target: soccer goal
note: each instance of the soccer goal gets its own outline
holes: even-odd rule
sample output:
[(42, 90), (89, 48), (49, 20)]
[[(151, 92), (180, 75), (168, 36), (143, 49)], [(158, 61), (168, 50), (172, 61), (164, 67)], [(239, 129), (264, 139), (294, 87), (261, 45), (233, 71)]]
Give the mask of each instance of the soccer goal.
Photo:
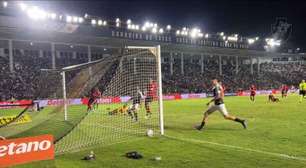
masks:
[[(160, 46), (152, 47), (126, 46), (128, 47), (112, 49), (113, 52), (109, 55), (91, 62), (73, 65), (54, 70), (43, 70), (43, 75), (44, 81), (50, 81), (48, 85), (41, 84), (43, 88), (40, 93), (47, 92), (46, 95), (50, 95), (44, 110), (53, 111), (49, 112), (57, 117), (55, 122), (60, 130), (55, 131), (56, 147), (56, 153), (58, 154), (77, 151), (99, 145), (108, 145), (125, 141), (133, 140), (138, 137), (145, 136), (148, 130), (153, 130), (154, 135), (164, 135), (162, 88), (161, 64), (160, 55)], [(94, 92), (100, 92), (102, 95), (94, 95)]]

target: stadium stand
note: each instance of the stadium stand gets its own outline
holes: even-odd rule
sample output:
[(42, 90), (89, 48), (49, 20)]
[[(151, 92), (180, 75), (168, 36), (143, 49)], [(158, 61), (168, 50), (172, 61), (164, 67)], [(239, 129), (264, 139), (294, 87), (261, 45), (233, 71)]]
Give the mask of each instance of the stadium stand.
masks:
[[(209, 89), (209, 79), (216, 77), (220, 79), (226, 87), (226, 91), (229, 92), (234, 93), (240, 89), (247, 90), (251, 84), (255, 84), (258, 89), (272, 89), (276, 86), (280, 86), (284, 83), (291, 86), (295, 85), (299, 82), (300, 76), (306, 76), (305, 72), (306, 68), (305, 64), (293, 63), (287, 63), (283, 64), (277, 63), (264, 63), (260, 64), (260, 74), (254, 73), (252, 76), (249, 72), (249, 66), (245, 64), (240, 65), (238, 73), (235, 73), (235, 67), (230, 60), (222, 67), (223, 71), (222, 75), (219, 74), (218, 69), (217, 62), (210, 58), (205, 61), (205, 66), (203, 74), (200, 71), (200, 64), (194, 60), (190, 59), (184, 60), (184, 74), (181, 74), (179, 60), (174, 60), (173, 68), (174, 70), (172, 76), (169, 70), (170, 63), (165, 61), (162, 65), (163, 75), (163, 88), (164, 93), (198, 93), (207, 92)], [(15, 50), (14, 55), (15, 60), (16, 60), (14, 65), (15, 71), (11, 73), (8, 66), (8, 57), (4, 56), (0, 57), (1, 75), (0, 88), (1, 100), (20, 99), (31, 99), (39, 95), (44, 98), (49, 95), (50, 89), (38, 89), (38, 85), (43, 87), (43, 84), (38, 82), (60, 82), (60, 75), (57, 79), (39, 80), (41, 71), (39, 69), (50, 68), (50, 59), (46, 53), (41, 57), (39, 56), (38, 51), (28, 51), (20, 52), (19, 50)], [(74, 58), (71, 53), (63, 53), (61, 56), (56, 58), (56, 62), (60, 62), (59, 67), (83, 63), (87, 61), (86, 56), (82, 57), (81, 54)], [(100, 81), (98, 86), (103, 90), (103, 83), (107, 83), (110, 77), (105, 77)], [(118, 68), (113, 64), (112, 69)], [(73, 74), (67, 80), (72, 79)], [(43, 90), (47, 93), (41, 93), (41, 90)], [(257, 70), (255, 65), (254, 71)], [(110, 76), (113, 72), (109, 72)]]

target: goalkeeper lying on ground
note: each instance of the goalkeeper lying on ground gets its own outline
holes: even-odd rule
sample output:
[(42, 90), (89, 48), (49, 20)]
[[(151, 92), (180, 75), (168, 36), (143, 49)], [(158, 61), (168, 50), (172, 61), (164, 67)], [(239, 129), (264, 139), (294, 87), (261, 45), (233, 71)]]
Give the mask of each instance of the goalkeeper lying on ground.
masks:
[[(114, 110), (108, 113), (111, 115), (115, 115), (119, 113), (122, 114), (128, 114), (133, 120), (138, 121), (138, 116), (137, 112), (139, 111), (141, 102), (141, 98), (142, 100), (144, 97), (142, 93), (139, 88), (140, 87), (137, 87), (137, 91), (135, 95), (125, 104), (121, 107)], [(127, 104), (131, 101), (133, 103), (130, 105)]]

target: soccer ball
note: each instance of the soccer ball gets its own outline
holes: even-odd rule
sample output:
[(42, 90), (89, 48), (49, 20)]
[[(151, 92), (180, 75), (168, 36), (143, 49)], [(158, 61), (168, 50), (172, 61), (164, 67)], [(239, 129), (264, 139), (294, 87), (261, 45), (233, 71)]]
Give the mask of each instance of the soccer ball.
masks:
[(148, 129), (147, 132), (147, 136), (149, 137), (153, 137), (154, 133), (152, 129)]

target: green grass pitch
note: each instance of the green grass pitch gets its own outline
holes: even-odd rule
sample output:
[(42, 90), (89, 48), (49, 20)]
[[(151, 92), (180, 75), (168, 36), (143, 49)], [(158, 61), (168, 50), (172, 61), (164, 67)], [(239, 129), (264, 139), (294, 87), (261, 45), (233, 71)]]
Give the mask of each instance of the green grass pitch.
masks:
[[(32, 167), (36, 168), (49, 167), (82, 168), (93, 167), (100, 167), (125, 168), (132, 167), (149, 168), (156, 167), (177, 168), (181, 167), (194, 168), (200, 167), (215, 168), (222, 168), (226, 167), (241, 168), (255, 167), (277, 168), (281, 167), (300, 168), (306, 167), (306, 99), (303, 103), (298, 103), (298, 96), (291, 95), (287, 98), (278, 103), (267, 103), (267, 96), (257, 96), (256, 102), (250, 102), (248, 97), (226, 97), (225, 100), (228, 111), (233, 115), (247, 119), (248, 123), (248, 129), (244, 130), (240, 124), (226, 120), (217, 112), (211, 115), (204, 131), (199, 132), (193, 129), (194, 125), (199, 123), (202, 117), (203, 112), (206, 108), (207, 99), (201, 99), (170, 101), (164, 101), (165, 129), (165, 136), (157, 136), (152, 138), (144, 137), (140, 137), (130, 138), (128, 141), (104, 147), (98, 145), (86, 150), (74, 153), (57, 156), (55, 160), (49, 161), (44, 161), (18, 166), (15, 167)], [(67, 127), (65, 124), (59, 125), (47, 120), (41, 129), (47, 129), (53, 131), (57, 134), (56, 130), (60, 130)], [(123, 156), (126, 152), (135, 150), (143, 154), (144, 158), (140, 160), (129, 160)], [(98, 157), (93, 161), (82, 161), (81, 158), (88, 153), (92, 149)], [(162, 161), (155, 161), (153, 158), (160, 155)], [(30, 128), (27, 132), (38, 131)]]

